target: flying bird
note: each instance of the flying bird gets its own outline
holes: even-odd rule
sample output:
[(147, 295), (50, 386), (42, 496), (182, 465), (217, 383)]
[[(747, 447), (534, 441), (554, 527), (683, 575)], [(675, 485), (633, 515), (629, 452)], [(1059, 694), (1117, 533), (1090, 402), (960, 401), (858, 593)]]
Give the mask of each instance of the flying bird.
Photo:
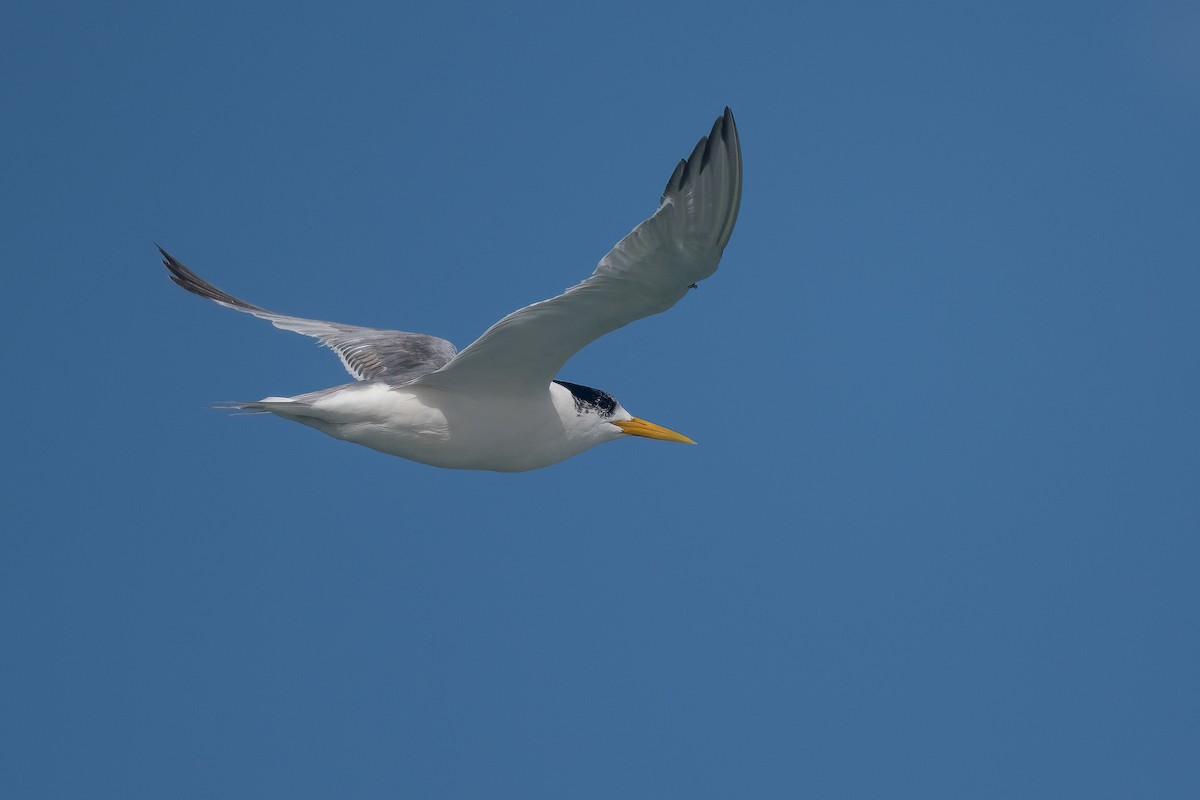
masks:
[(602, 443), (633, 436), (694, 444), (688, 437), (633, 416), (608, 392), (556, 379), (556, 375), (572, 355), (597, 338), (641, 318), (668, 310), (701, 280), (714, 274), (738, 215), (742, 182), (741, 150), (733, 116), (728, 107), (686, 160), (679, 161), (664, 189), (658, 209), (604, 256), (590, 277), (556, 297), (517, 310), (494, 324), (461, 353), (449, 341), (428, 335), (334, 323), (279, 314), (245, 302), (208, 283), (159, 247), (172, 280), (185, 289), (224, 306), (271, 322), (275, 327), (314, 337), (337, 354), (356, 382), (291, 397), (270, 397), (233, 406), (248, 412), (266, 412), (309, 426), (336, 438), (437, 467), (515, 472), (550, 466)]

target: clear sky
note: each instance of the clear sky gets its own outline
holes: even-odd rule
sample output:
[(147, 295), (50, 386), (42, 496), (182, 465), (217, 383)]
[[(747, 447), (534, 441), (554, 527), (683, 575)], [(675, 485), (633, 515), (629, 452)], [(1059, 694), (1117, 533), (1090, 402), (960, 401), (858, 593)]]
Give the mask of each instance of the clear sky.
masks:
[[(504, 4), (16, 3), (0, 26), (0, 262), (4, 269), (5, 465), (0, 602), (0, 794), (14, 798), (1192, 798), (1200, 796), (1200, 43), (1200, 14), (1192, 2), (1129, 2)], [(666, 177), (727, 104), (736, 112), (746, 162), (742, 214), (719, 271), (671, 311), (602, 339), (568, 364), (561, 378), (609, 390), (632, 412), (698, 439), (696, 447), (641, 440), (605, 445), (551, 469), (516, 475), (437, 470), (340, 443), (293, 423), (210, 410), (213, 403), (319, 389), (347, 380), (337, 360), (308, 340), (187, 295), (170, 283), (151, 244), (156, 240), (221, 288), (283, 313), (438, 334), (463, 347), (500, 316), (583, 279), (612, 244), (654, 209)]]

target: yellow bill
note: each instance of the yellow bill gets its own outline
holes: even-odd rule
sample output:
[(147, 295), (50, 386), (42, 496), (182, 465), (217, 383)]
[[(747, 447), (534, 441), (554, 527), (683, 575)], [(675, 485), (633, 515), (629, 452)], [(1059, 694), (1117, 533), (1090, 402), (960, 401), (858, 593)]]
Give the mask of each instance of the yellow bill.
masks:
[(683, 435), (658, 425), (635, 417), (628, 420), (610, 422), (625, 433), (637, 436), (668, 441), (696, 444), (693, 440)]

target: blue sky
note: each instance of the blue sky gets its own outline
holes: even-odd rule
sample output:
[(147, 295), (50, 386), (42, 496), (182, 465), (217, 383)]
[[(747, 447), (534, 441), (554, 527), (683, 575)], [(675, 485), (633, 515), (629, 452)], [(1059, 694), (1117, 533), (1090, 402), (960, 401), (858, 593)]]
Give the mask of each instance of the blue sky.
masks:
[[(7, 11), (0, 35), (2, 183), (7, 452), (0, 580), (0, 791), (11, 797), (861, 798), (1192, 797), (1200, 795), (1200, 612), (1195, 579), (1200, 551), (1200, 148), (1200, 15), (1187, 3), (704, 3), (343, 6), (25, 3)], [(346, 380), (336, 359), (307, 340), (185, 295), (166, 279), (153, 240), (229, 292), (285, 313), (438, 334), (464, 346), (499, 316), (581, 280), (616, 240), (652, 211), (670, 171), (727, 103), (737, 114), (746, 165), (742, 215), (719, 271), (670, 312), (616, 332), (575, 357), (561, 377), (612, 391), (630, 411), (696, 438), (698, 448), (638, 440), (603, 446), (548, 470), (516, 475), (442, 471), (341, 444), (295, 424), (210, 411), (212, 403), (318, 389)]]

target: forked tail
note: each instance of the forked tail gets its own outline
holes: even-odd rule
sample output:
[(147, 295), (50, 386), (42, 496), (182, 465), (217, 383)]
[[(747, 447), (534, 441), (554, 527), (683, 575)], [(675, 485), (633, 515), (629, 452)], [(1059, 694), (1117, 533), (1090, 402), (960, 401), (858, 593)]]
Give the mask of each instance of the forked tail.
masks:
[(308, 403), (291, 398), (277, 397), (268, 397), (259, 401), (237, 402), (215, 406), (213, 408), (240, 412), (248, 414), (271, 413), (285, 417), (304, 417), (312, 414), (312, 406)]

